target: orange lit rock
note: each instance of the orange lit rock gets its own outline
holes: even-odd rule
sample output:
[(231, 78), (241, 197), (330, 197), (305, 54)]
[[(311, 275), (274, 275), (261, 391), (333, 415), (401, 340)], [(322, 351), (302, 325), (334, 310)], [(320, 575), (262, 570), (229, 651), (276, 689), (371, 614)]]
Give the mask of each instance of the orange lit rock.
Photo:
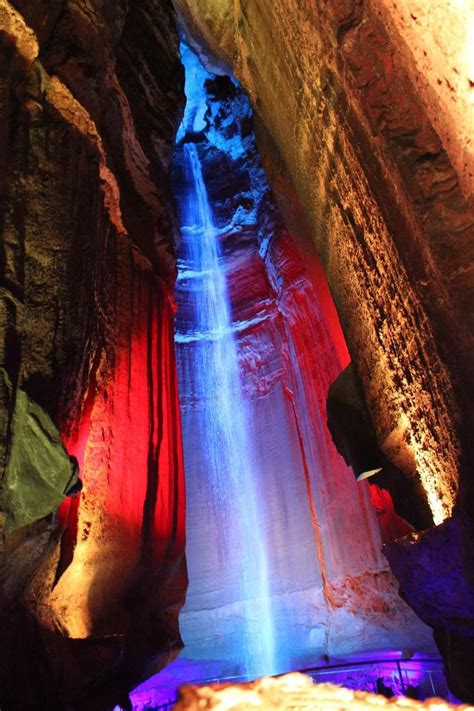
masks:
[(49, 80), (46, 92), (47, 100), (66, 122), (76, 129), (89, 140), (96, 150), (99, 158), (99, 174), (104, 195), (104, 205), (108, 212), (110, 220), (119, 234), (126, 234), (126, 230), (122, 222), (120, 203), (120, 194), (117, 182), (106, 161), (106, 157), (101, 138), (93, 121), (82, 105), (75, 99), (67, 88), (56, 76), (52, 76)]
[(38, 41), (34, 32), (26, 23), (22, 15), (6, 0), (0, 1), (0, 31), (4, 37), (6, 44), (12, 44), (20, 56), (30, 65), (37, 58), (39, 50)]
[(313, 684), (310, 677), (294, 672), (278, 678), (265, 678), (246, 684), (217, 684), (200, 687), (185, 686), (181, 688), (178, 703), (174, 706), (175, 711), (197, 711), (203, 709), (213, 709), (220, 711), (227, 709), (293, 709), (327, 711), (350, 711), (350, 709), (368, 709), (375, 708), (398, 709), (402, 708), (411, 711), (426, 709), (430, 711), (446, 711), (453, 709), (472, 710), (472, 706), (455, 706), (440, 699), (434, 698), (421, 702), (405, 697), (388, 699), (383, 696), (360, 691), (351, 690), (329, 683)]
[(401, 54), (411, 80), (419, 92), (428, 114), (460, 178), (460, 185), (472, 205), (474, 198), (474, 155), (473, 132), (474, 110), (474, 8), (470, 0), (431, 0), (428, 5), (422, 1), (399, 0), (395, 2), (383, 2), (372, 0), (373, 7), (381, 13), (392, 40)]

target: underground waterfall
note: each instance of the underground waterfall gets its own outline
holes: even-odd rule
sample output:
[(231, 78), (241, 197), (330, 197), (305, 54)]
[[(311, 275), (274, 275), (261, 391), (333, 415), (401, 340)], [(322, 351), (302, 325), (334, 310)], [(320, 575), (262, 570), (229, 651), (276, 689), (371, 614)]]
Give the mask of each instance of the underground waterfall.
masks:
[[(419, 649), (427, 646), (425, 631), (397, 611), (389, 625), (379, 609), (378, 594), (389, 600), (395, 593), (381, 553), (380, 534), (367, 483), (359, 483), (336, 451), (326, 426), (325, 403), (329, 387), (349, 360), (322, 268), (306, 255), (304, 263), (275, 206), (255, 144), (250, 105), (234, 77), (209, 73), (189, 46), (181, 44), (181, 56), (185, 69), (186, 107), (175, 145), (173, 187), (180, 219), (181, 241), (178, 253), (176, 344), (187, 496), (187, 557), (189, 584), (186, 603), (179, 617), (185, 648), (177, 661), (162, 675), (162, 684), (171, 688), (183, 680), (238, 677), (243, 678), (301, 668), (330, 654), (340, 658), (358, 652), (401, 648), (414, 638)], [(358, 579), (374, 575), (381, 590), (361, 604)]]
[[(238, 598), (244, 602), (240, 633), (241, 647), (236, 650), (236, 663), (243, 662), (240, 674), (251, 677), (276, 673), (280, 668), (275, 659), (274, 620), (269, 586), (268, 559), (264, 538), (258, 533), (262, 528), (262, 515), (255, 481), (255, 467), (251, 455), (247, 409), (240, 382), (237, 353), (230, 312), (229, 300), (217, 233), (208, 199), (197, 149), (193, 142), (183, 145), (188, 189), (180, 205), (183, 256), (181, 262), (178, 288), (188, 292), (194, 324), (193, 330), (185, 334), (177, 332), (178, 364), (184, 378), (189, 378), (195, 386), (194, 395), (201, 403), (200, 432), (205, 456), (201, 463), (201, 476), (206, 478), (213, 498), (208, 504), (220, 545), (219, 567), (238, 590)], [(185, 345), (195, 341), (195, 347), (190, 358)]]
[[(149, 709), (171, 710), (183, 683), (196, 706), (214, 705), (208, 694), (216, 680), (239, 700), (242, 680), (266, 672), (304, 671), (315, 681), (335, 681), (365, 691), (450, 698), (445, 684), (463, 702), (474, 704), (474, 407), (474, 232), (472, 112), (474, 85), (473, 1), (343, 0), (304, 3), (299, 0), (136, 0), (132, 2), (0, 0), (0, 270), (2, 277), (0, 396), (0, 703), (1, 711)], [(263, 680), (267, 689), (287, 681)]]

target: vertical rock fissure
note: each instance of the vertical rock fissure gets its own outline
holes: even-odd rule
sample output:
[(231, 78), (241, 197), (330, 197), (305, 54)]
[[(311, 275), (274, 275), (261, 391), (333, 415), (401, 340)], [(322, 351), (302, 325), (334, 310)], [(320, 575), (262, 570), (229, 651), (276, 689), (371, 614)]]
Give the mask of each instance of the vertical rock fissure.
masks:
[[(163, 411), (162, 392), (163, 384), (160, 375), (161, 353), (161, 336), (162, 324), (161, 319), (156, 319), (157, 314), (161, 315), (162, 311), (160, 302), (152, 281), (149, 281), (147, 290), (148, 298), (147, 314), (148, 318), (147, 361), (148, 395), (149, 424), (147, 484), (143, 508), (142, 539), (142, 562), (147, 569), (151, 565), (153, 554), (153, 534), (159, 475), (159, 456), (163, 433)], [(158, 307), (154, 301), (158, 299)]]
[(322, 538), (322, 526), (319, 520), (316, 507), (316, 498), (313, 490), (310, 471), (307, 458), (304, 440), (302, 433), (298, 412), (296, 406), (294, 392), (287, 385), (283, 385), (285, 395), (290, 404), (294, 417), (304, 472), (306, 489), (307, 493), (313, 532), (319, 567), (322, 577), (324, 594), (329, 605), (334, 606), (334, 599), (332, 592), (327, 569)]

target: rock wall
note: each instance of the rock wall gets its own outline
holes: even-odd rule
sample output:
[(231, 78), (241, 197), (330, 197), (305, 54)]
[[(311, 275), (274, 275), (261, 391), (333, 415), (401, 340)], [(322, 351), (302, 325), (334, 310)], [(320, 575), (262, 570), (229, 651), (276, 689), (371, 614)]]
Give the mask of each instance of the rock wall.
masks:
[[(324, 683), (314, 684), (310, 676), (294, 673), (275, 679), (264, 679), (246, 684), (237, 684), (230, 682), (222, 684), (211, 684), (199, 687), (189, 685), (182, 688), (176, 707), (176, 711), (197, 711), (202, 708), (211, 707), (219, 711), (223, 709), (237, 709), (257, 705), (263, 709), (279, 708), (284, 709), (293, 709), (294, 705), (325, 709), (337, 708), (341, 711), (348, 711), (352, 709), (365, 709), (374, 706), (381, 708), (392, 708), (394, 701), (380, 694), (343, 688), (333, 683)], [(409, 711), (420, 711), (424, 709), (440, 709), (447, 711), (458, 709), (465, 711), (471, 711), (471, 706), (451, 704), (435, 697), (422, 702), (411, 698), (406, 694), (398, 703)]]
[[(173, 337), (173, 304), (175, 216), (168, 178), (172, 144), (184, 101), (173, 14), (168, 2), (105, 2), (0, 2), (1, 137), (0, 165), (3, 251), (1, 453), (11, 512), (20, 511), (23, 526), (3, 540), (0, 597), (0, 705), (4, 708), (108, 708), (135, 682), (171, 659), (182, 647), (176, 618), (185, 595), (184, 532), (184, 488)], [(12, 414), (20, 397), (30, 399), (30, 421), (39, 444), (30, 482), (37, 499), (50, 503), (37, 511), (11, 483), (12, 445), (29, 456), (29, 440), (13, 441)], [(60, 478), (55, 462), (69, 462), (64, 450), (54, 458), (46, 445), (60, 436), (68, 452), (78, 459), (83, 490), (68, 497), (74, 466)]]
[[(169, 2), (33, 2), (0, 0), (0, 170), (2, 249), (2, 357), (0, 451), (2, 466), (2, 524), (10, 533), (2, 547), (0, 701), (4, 708), (61, 708), (66, 704), (104, 708), (143, 674), (157, 667), (181, 646), (176, 618), (184, 594), (182, 466), (171, 331), (175, 220), (168, 175), (172, 144), (183, 102), (173, 14)], [(469, 137), (460, 122), (473, 85), (465, 63), (464, 28), (455, 15), (444, 15), (441, 42), (428, 40), (440, 4), (429, 14), (381, 0), (345, 0), (307, 5), (295, 2), (210, 3), (175, 0), (198, 45), (204, 39), (216, 54), (234, 66), (254, 105), (259, 147), (286, 222), (305, 248), (316, 249), (322, 260), (383, 451), (406, 475), (420, 480), (437, 523), (449, 516), (455, 503), (470, 514), (474, 491), (472, 476), (473, 314), (471, 170)], [(4, 467), (18, 460), (18, 413), (27, 411), (30, 430), (62, 466), (50, 478), (35, 449), (22, 448), (31, 474), (39, 471), (38, 499), (51, 513), (44, 519), (18, 491)], [(463, 639), (442, 613), (430, 611), (448, 655), (463, 652)], [(75, 486), (75, 464), (69, 460), (59, 437), (80, 463), (84, 487), (79, 499), (67, 497), (57, 517), (55, 507)], [(472, 590), (474, 564), (468, 547), (461, 547), (463, 573)], [(460, 50), (445, 63), (448, 30)], [(255, 272), (254, 263), (241, 268), (242, 286)], [(421, 595), (416, 585), (405, 585), (408, 600)], [(413, 563), (399, 551), (397, 567)], [(258, 363), (248, 364), (248, 388)], [(13, 521), (32, 522), (15, 532)], [(440, 529), (449, 538), (456, 526)], [(97, 575), (98, 560), (107, 561)], [(284, 395), (290, 413), (291, 394)]]
[(474, 197), (474, 172), (473, 168), (474, 150), (472, 143), (472, 112), (474, 69), (472, 61), (472, 35), (473, 7), (465, 0), (457, 0), (447, 3), (435, 0), (428, 6), (422, 2), (411, 3), (405, 0), (394, 3), (376, 1), (371, 4), (379, 12), (390, 39), (403, 57), (403, 62), (416, 89), (421, 94), (423, 105), (459, 177), (461, 189), (472, 206)]

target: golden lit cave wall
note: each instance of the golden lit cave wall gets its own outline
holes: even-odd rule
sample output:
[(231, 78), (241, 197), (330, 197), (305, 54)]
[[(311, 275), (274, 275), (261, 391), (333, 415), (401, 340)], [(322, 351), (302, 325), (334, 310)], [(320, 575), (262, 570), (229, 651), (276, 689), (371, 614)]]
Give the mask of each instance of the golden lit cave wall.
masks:
[[(249, 94), (260, 129), (260, 148), (273, 186), (294, 186), (309, 225), (314, 245), (322, 259), (340, 315), (352, 357), (361, 378), (381, 448), (406, 474), (420, 478), (437, 524), (450, 515), (457, 494), (461, 450), (458, 433), (463, 398), (453, 385), (459, 373), (467, 373), (473, 350), (472, 332), (474, 295), (472, 214), (461, 189), (458, 177), (420, 99), (421, 92), (410, 80), (411, 57), (398, 41), (393, 18), (381, 13), (387, 3), (344, 0), (303, 5), (295, 0), (214, 3), (211, 9), (205, 1), (176, 0), (175, 4), (197, 47), (214, 53), (231, 66)], [(468, 393), (472, 383), (464, 379), (463, 389)]]

